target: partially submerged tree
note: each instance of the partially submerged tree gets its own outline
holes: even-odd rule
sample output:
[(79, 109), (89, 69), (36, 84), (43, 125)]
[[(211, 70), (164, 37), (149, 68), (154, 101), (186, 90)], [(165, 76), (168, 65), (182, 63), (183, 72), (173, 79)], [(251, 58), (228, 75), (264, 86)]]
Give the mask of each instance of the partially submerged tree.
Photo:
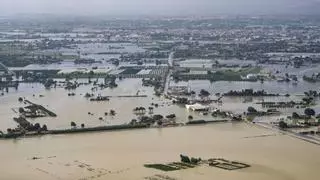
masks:
[(191, 163), (191, 161), (189, 157), (187, 156), (185, 156), (181, 154), (180, 157), (181, 158), (181, 162), (187, 163)]
[(288, 127), (287, 123), (283, 121), (280, 121), (279, 123), (279, 127), (280, 129), (284, 129)]
[(190, 160), (192, 164), (198, 164), (201, 160), (201, 158), (197, 158), (191, 157), (191, 160)]
[(308, 108), (306, 108), (304, 112), (305, 114), (306, 115), (310, 117), (313, 116), (315, 116), (315, 112), (314, 109)]
[(20, 96), (18, 99), (19, 102), (22, 102), (23, 100), (22, 96), (21, 98)]
[(306, 97), (301, 100), (307, 105), (308, 105), (312, 103), (314, 99), (311, 97)]
[(41, 129), (43, 130), (41, 131), (48, 131), (47, 125), (45, 124), (44, 124)]
[(19, 109), (19, 113), (24, 113), (25, 112), (24, 108), (20, 107)]
[(162, 115), (158, 114), (156, 115), (155, 115), (151, 118), (155, 121), (158, 121), (163, 119), (164, 117)]
[(108, 113), (112, 116), (115, 116), (116, 114), (115, 110), (110, 110), (110, 113)]
[(45, 83), (44, 84), (45, 88), (49, 89), (50, 87), (56, 83), (53, 79), (47, 79)]
[(249, 106), (247, 110), (249, 113), (254, 113), (258, 112), (256, 109), (250, 106)]
[(71, 121), (73, 122), (70, 123), (71, 127), (75, 128), (77, 126), (75, 122)]
[(298, 113), (294, 112), (292, 114), (292, 118), (295, 119), (299, 119), (300, 117), (300, 115)]
[(139, 118), (142, 123), (148, 123), (152, 121), (152, 119), (150, 117), (146, 116), (143, 116), (139, 117)]
[(35, 123), (33, 127), (35, 131), (37, 131), (41, 130), (41, 127), (39, 123), (36, 123), (36, 125)]
[(8, 128), (7, 131), (8, 134), (12, 133), (14, 131), (10, 128)]
[(207, 91), (203, 89), (201, 89), (199, 96), (203, 97), (207, 97), (210, 96), (210, 93)]
[(168, 119), (172, 119), (176, 118), (176, 115), (174, 114), (169, 114), (171, 115), (167, 115), (166, 118)]

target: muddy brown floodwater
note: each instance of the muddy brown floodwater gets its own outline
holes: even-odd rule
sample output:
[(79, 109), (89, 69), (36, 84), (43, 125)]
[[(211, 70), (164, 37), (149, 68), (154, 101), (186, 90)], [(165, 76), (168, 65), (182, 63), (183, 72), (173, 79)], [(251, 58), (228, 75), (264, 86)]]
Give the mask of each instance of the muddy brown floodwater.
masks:
[[(320, 163), (320, 147), (316, 145), (270, 130), (244, 123), (224, 123), (201, 126), (135, 130), (67, 135), (49, 135), (45, 136), (12, 140), (0, 140), (0, 180), (33, 180), (37, 179), (46, 180), (103, 180), (107, 179), (140, 180), (149, 177), (168, 176), (177, 180), (211, 179), (230, 180), (234, 179), (241, 180), (293, 180), (318, 179)], [(183, 107), (176, 106), (163, 98), (153, 96), (153, 89), (149, 87), (141, 87), (141, 80), (133, 80), (125, 79), (119, 83), (119, 88), (100, 90), (95, 94), (108, 95), (134, 95), (139, 91), (139, 95), (148, 94), (148, 98), (111, 98), (110, 102), (91, 102), (83, 97), (84, 93), (90, 92), (90, 87), (81, 87), (73, 91), (77, 96), (69, 97), (64, 89), (59, 88), (48, 91), (44, 90), (42, 85), (31, 84), (23, 85), (18, 92), (13, 92), (1, 97), (0, 110), (0, 130), (5, 131), (7, 127), (14, 128), (17, 124), (11, 119), (18, 115), (12, 110), (24, 106), (17, 101), (20, 96), (42, 105), (55, 112), (59, 116), (55, 118), (49, 118), (27, 119), (34, 123), (47, 124), (49, 129), (59, 129), (70, 128), (70, 122), (74, 120), (77, 124), (84, 123), (88, 126), (95, 126), (127, 123), (132, 119), (137, 117), (133, 114), (132, 109), (137, 106), (149, 107), (151, 102), (158, 103), (160, 108), (154, 108), (154, 113), (166, 115), (173, 113), (177, 115), (177, 122), (186, 122), (188, 115), (193, 115), (195, 119), (212, 119), (212, 117), (190, 112)], [(212, 158), (224, 158), (229, 160), (238, 161), (251, 165), (250, 168), (232, 171), (203, 166), (191, 169), (172, 172), (163, 172), (158, 170), (143, 168), (145, 163), (167, 163), (179, 160), (180, 153), (205, 159)], [(254, 103), (262, 100), (254, 97), (253, 102), (244, 103), (242, 98), (224, 98), (221, 106), (215, 104), (211, 106), (241, 113), (250, 105), (261, 108)], [(104, 116), (104, 112), (107, 112), (113, 108), (117, 113), (116, 117)], [(298, 97), (293, 96), (289, 98), (280, 97), (280, 100), (285, 101), (294, 100)], [(294, 111), (303, 111), (296, 109), (283, 110), (285, 115), (290, 114)], [(88, 115), (88, 111), (95, 115)], [(104, 117), (102, 122), (99, 117)], [(268, 98), (272, 101), (276, 98)], [(40, 94), (45, 96), (40, 98)]]
[[(28, 180), (40, 179), (53, 180), (59, 179), (68, 180), (93, 179), (99, 180), (110, 179), (137, 180), (156, 175), (165, 175), (179, 180), (208, 179), (267, 180), (292, 180), (317, 179), (320, 162), (320, 147), (279, 133), (244, 123), (224, 123), (201, 126), (123, 131), (103, 133), (94, 133), (70, 135), (42, 136), (44, 137), (0, 141), (1, 152), (0, 179), (13, 180), (23, 179)], [(178, 161), (181, 153), (204, 158), (219, 157), (243, 162), (251, 165), (252, 167), (240, 170), (230, 171), (205, 166), (173, 172), (162, 172), (157, 170), (144, 168), (143, 163), (162, 163)], [(33, 157), (40, 158), (33, 161)]]
[[(158, 108), (154, 107), (153, 114), (161, 114), (165, 116), (173, 113), (177, 115), (177, 122), (186, 122), (189, 115), (194, 116), (194, 119), (213, 119), (209, 116), (202, 116), (197, 113), (187, 111), (184, 106), (173, 105), (171, 101), (164, 98), (154, 96), (153, 87), (143, 87), (141, 79), (125, 79), (118, 82), (119, 87), (114, 89), (105, 89), (92, 92), (91, 89), (92, 86), (82, 86), (72, 91), (67, 91), (62, 88), (58, 88), (49, 90), (45, 90), (42, 85), (29, 84), (21, 87), (21, 92), (7, 94), (0, 99), (3, 103), (0, 103), (0, 116), (2, 120), (0, 123), (0, 129), (5, 133), (7, 128), (15, 128), (17, 124), (13, 121), (13, 117), (19, 116), (18, 111), (19, 107), (27, 106), (17, 101), (19, 97), (23, 97), (35, 103), (40, 104), (57, 114), (56, 118), (48, 117), (32, 119), (27, 119), (32, 123), (46, 124), (49, 129), (63, 129), (70, 128), (70, 122), (73, 121), (79, 125), (84, 123), (86, 127), (113, 125), (128, 123), (133, 119), (139, 118), (133, 112), (133, 108), (143, 106), (148, 110), (152, 103), (159, 104)], [(130, 95), (147, 95), (147, 97), (131, 98), (110, 98), (110, 101), (104, 102), (91, 102), (83, 96), (88, 92), (97, 95), (107, 96)], [(116, 116), (105, 116), (105, 112), (109, 112), (111, 110), (116, 110)], [(69, 92), (74, 92), (76, 96), (68, 96)], [(99, 120), (100, 116), (104, 119)], [(86, 82), (89, 80), (84, 80), (82, 81)], [(43, 95), (43, 97), (39, 97), (39, 95)], [(89, 111), (91, 115), (88, 114)]]

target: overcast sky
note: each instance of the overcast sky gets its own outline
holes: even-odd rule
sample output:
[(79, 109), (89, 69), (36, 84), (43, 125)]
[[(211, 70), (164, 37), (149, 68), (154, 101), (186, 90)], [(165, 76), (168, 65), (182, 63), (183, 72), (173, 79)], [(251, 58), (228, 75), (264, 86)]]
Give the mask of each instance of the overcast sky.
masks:
[(204, 15), (227, 14), (262, 14), (285, 13), (295, 13), (320, 11), (320, 0), (0, 0), (0, 15), (27, 13), (41, 13), (64, 14), (89, 15)]

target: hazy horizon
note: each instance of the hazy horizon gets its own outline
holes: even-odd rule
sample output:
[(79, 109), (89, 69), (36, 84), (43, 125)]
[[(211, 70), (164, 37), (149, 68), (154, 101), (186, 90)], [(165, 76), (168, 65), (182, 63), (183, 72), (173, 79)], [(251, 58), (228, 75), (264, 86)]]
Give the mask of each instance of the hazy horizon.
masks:
[(0, 15), (33, 14), (45, 13), (48, 14), (58, 14), (81, 15), (85, 16), (92, 15), (135, 16), (146, 15), (198, 15), (216, 15), (220, 14), (231, 15), (241, 14), (252, 15), (292, 14), (318, 14), (318, 10), (320, 7), (320, 0), (271, 0), (267, 1), (259, 0), (162, 0), (160, 1), (150, 0), (71, 0), (0, 0)]

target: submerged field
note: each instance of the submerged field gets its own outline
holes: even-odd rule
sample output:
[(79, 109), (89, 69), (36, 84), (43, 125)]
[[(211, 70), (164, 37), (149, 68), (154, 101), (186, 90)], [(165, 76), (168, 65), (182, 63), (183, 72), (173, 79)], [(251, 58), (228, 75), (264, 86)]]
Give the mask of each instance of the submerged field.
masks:
[[(267, 180), (271, 179), (278, 180), (290, 179), (294, 180), (311, 179), (316, 179), (318, 175), (319, 158), (320, 152), (318, 146), (275, 132), (242, 123), (230, 124), (232, 123), (201, 126), (160, 129), (152, 129), (73, 135), (66, 135), (48, 136), (18, 140), (0, 141), (2, 152), (0, 156), (3, 162), (0, 166), (0, 179), (46, 179), (50, 180), (63, 179), (77, 180), (84, 179), (100, 180), (105, 179), (144, 179), (150, 177), (156, 177), (160, 179), (167, 177), (178, 180), (207, 179), (214, 177), (218, 179), (256, 179)], [(209, 158), (214, 157), (223, 158), (250, 164), (251, 168), (229, 171), (218, 168), (203, 166), (178, 171), (164, 172), (154, 169), (145, 168), (143, 164), (164, 163), (178, 161), (181, 153), (197, 157)]]
[[(63, 129), (70, 128), (70, 122), (73, 121), (79, 125), (83, 123), (88, 127), (124, 124), (138, 117), (132, 110), (136, 107), (145, 107), (147, 110), (153, 103), (160, 105), (153, 110), (153, 114), (161, 114), (164, 116), (171, 114), (176, 114), (176, 121), (184, 123), (188, 121), (188, 116), (192, 115), (196, 121), (202, 119), (206, 120), (218, 119), (222, 118), (215, 118), (210, 115), (206, 116), (188, 110), (183, 106), (174, 105), (171, 100), (155, 96), (152, 87), (143, 87), (141, 79), (124, 79), (117, 82), (119, 86), (113, 89), (108, 88), (103, 90), (91, 91), (92, 85), (81, 86), (75, 90), (68, 91), (63, 88), (53, 88), (47, 91), (42, 84), (20, 84), (18, 91), (12, 90), (0, 98), (3, 103), (0, 104), (0, 116), (2, 120), (0, 123), (0, 130), (6, 132), (7, 128), (14, 128), (17, 124), (13, 121), (13, 117), (18, 117), (18, 108), (26, 105), (18, 101), (18, 97), (23, 97), (32, 102), (42, 105), (57, 114), (57, 117), (45, 117), (32, 119), (28, 119), (32, 123), (46, 124), (49, 129)], [(211, 83), (208, 81), (191, 81), (178, 83), (171, 82), (170, 86), (186, 85), (198, 93), (202, 89), (206, 89), (212, 94), (211, 99), (217, 99), (215, 93), (223, 93), (233, 89), (238, 90), (249, 88), (256, 90), (265, 89), (266, 92), (273, 93), (294, 93), (289, 97), (257, 97), (253, 98), (245, 97), (223, 97), (223, 104), (218, 104), (214, 103), (209, 106), (212, 108), (218, 108), (223, 110), (241, 114), (246, 111), (248, 106), (253, 106), (260, 110), (267, 110), (255, 103), (263, 101), (293, 101), (300, 100), (303, 92), (309, 90), (304, 83), (291, 87), (291, 85), (280, 83), (266, 82), (262, 84), (258, 82), (240, 82), (236, 83), (222, 82)], [(103, 96), (146, 95), (146, 97), (121, 98), (117, 97), (111, 97), (110, 101), (100, 102), (92, 102), (83, 96), (88, 92)], [(303, 109), (297, 109), (281, 109), (284, 116), (290, 115), (295, 111), (303, 114)], [(116, 116), (105, 115), (105, 113), (111, 110), (116, 110)], [(318, 113), (320, 106), (317, 105), (313, 107)], [(79, 82), (87, 82), (89, 79), (80, 79)], [(279, 118), (276, 116), (268, 120), (273, 120)], [(67, 95), (74, 92), (75, 96), (69, 96)], [(99, 79), (99, 83), (103, 81), (103, 79)], [(314, 87), (318, 84), (310, 84)]]

